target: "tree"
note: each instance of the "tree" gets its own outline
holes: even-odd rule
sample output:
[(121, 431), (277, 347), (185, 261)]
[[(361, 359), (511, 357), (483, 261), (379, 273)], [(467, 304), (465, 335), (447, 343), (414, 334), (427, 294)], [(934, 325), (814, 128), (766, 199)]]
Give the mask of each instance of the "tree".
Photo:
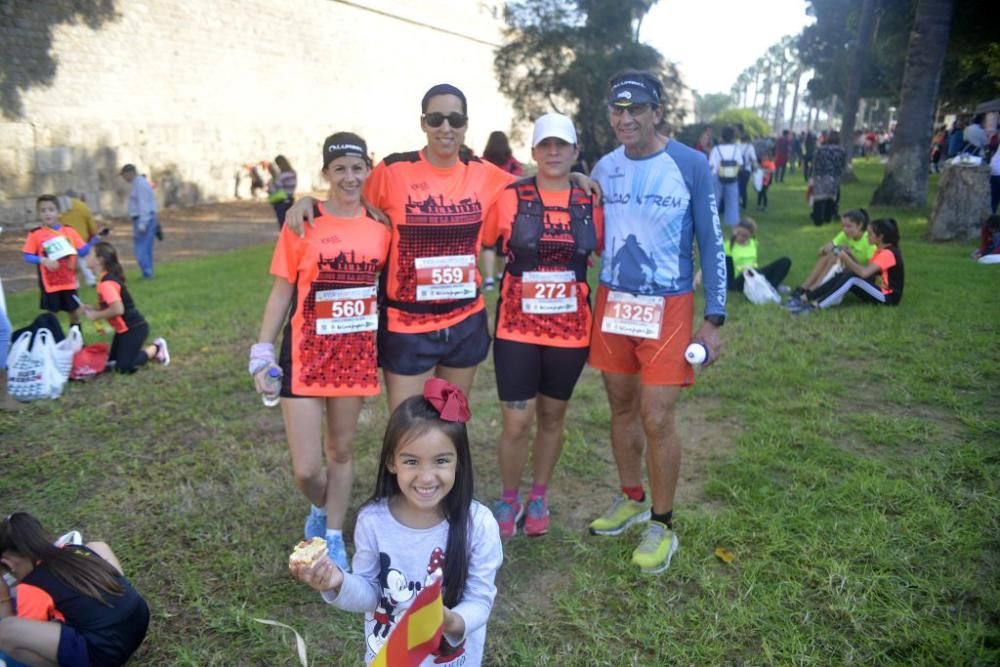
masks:
[(494, 66), (501, 92), (512, 101), (517, 122), (526, 123), (547, 112), (554, 110), (574, 117), (583, 155), (591, 162), (614, 147), (615, 140), (606, 118), (606, 82), (617, 71), (628, 68), (651, 70), (664, 84), (664, 116), (667, 122), (679, 123), (684, 115), (677, 103), (684, 88), (676, 67), (665, 60), (657, 50), (637, 40), (639, 24), (656, 0), (621, 0), (611, 3), (594, 0), (515, 0), (506, 5), (504, 43), (497, 51)]
[(701, 123), (710, 122), (717, 114), (733, 106), (735, 94), (713, 93), (702, 95), (695, 93), (695, 121)]
[(720, 136), (722, 127), (742, 124), (747, 132), (753, 139), (768, 136), (772, 133), (769, 124), (752, 109), (729, 109), (717, 115), (714, 119), (712, 124), (715, 129), (715, 137)]
[[(851, 65), (848, 72), (844, 104), (844, 111), (841, 129), (841, 134), (848, 156), (853, 156), (854, 144), (854, 133), (859, 100), (862, 72), (874, 31), (874, 19), (877, 0), (863, 0), (855, 41), (851, 57)], [(856, 181), (852, 167), (852, 162), (848, 158), (847, 167), (843, 175), (844, 182), (851, 182)]]
[(902, 84), (899, 118), (894, 135), (889, 161), (882, 181), (870, 200), (873, 205), (926, 206), (928, 175), (928, 149), (931, 139), (939, 83), (948, 45), (953, 9), (953, 0), (919, 0), (907, 51), (905, 71)]

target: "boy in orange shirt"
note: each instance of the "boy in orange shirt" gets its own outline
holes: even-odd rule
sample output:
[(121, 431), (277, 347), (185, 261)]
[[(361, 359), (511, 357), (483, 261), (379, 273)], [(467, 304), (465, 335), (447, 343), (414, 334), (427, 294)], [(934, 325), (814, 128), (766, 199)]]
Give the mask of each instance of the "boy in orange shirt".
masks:
[(67, 311), (71, 326), (79, 326), (81, 303), (77, 295), (78, 283), (76, 275), (77, 257), (87, 256), (94, 239), (86, 244), (74, 229), (59, 223), (59, 209), (56, 196), (51, 195), (41, 195), (36, 202), (37, 211), (42, 225), (30, 232), (22, 248), (24, 261), (38, 266), (41, 293), (40, 308), (51, 313)]

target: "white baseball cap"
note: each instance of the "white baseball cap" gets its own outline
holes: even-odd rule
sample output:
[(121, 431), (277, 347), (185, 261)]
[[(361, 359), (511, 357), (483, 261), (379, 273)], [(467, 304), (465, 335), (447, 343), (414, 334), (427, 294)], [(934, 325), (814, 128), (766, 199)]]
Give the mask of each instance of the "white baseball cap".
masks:
[(535, 121), (532, 142), (532, 147), (536, 146), (546, 138), (558, 138), (575, 145), (578, 143), (577, 136), (572, 120), (563, 114), (552, 112), (541, 116)]

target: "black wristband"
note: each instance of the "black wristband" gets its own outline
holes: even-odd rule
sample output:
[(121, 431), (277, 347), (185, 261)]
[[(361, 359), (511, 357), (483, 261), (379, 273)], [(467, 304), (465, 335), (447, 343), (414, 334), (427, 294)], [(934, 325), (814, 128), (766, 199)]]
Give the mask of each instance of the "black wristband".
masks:
[(724, 325), (726, 319), (725, 315), (706, 315), (704, 318), (705, 321), (709, 322), (715, 326), (720, 327)]

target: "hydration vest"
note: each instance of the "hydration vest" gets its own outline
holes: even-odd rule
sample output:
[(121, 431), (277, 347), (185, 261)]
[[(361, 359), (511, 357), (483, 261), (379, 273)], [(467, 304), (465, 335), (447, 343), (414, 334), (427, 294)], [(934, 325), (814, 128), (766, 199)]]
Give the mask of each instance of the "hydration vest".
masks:
[[(511, 237), (508, 243), (508, 260), (505, 270), (515, 276), (520, 276), (525, 272), (539, 269), (539, 243), (544, 231), (545, 208), (534, 177), (518, 180), (508, 187), (516, 189), (518, 206)], [(572, 184), (569, 197), (570, 228), (575, 248), (568, 267), (575, 273), (577, 282), (586, 282), (588, 256), (597, 249), (597, 238), (595, 225), (593, 221), (593, 207), (591, 195)]]

